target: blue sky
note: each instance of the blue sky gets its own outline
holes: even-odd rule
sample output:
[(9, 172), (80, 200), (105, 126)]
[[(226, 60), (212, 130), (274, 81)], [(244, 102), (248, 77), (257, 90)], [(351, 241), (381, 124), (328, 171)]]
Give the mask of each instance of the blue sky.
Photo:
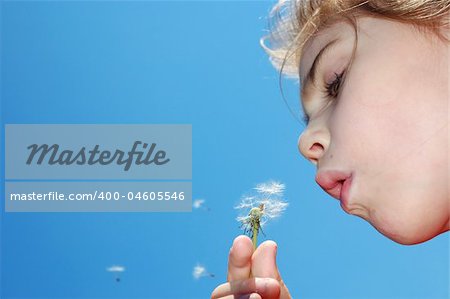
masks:
[[(242, 194), (261, 182), (273, 179), (286, 183), (285, 199), (291, 203), (283, 217), (268, 225), (265, 231), (267, 237), (278, 241), (279, 266), (284, 279), (295, 298), (449, 298), (449, 233), (417, 246), (402, 246), (384, 237), (363, 220), (342, 211), (338, 202), (323, 192), (314, 182), (315, 168), (299, 155), (296, 144), (303, 127), (293, 119), (281, 98), (277, 75), (258, 43), (267, 26), (266, 17), (272, 1), (169, 1), (109, 1), (2, 1), (1, 6), (1, 119), (3, 128), (6, 123), (126, 123), (193, 124), (193, 198), (204, 198), (211, 212), (195, 210), (191, 213), (5, 213), (2, 202), (1, 231), (1, 298), (207, 298), (214, 287), (226, 279), (227, 255), (233, 239), (240, 233), (234, 208)], [(193, 280), (192, 269), (198, 263), (205, 265), (217, 277)], [(105, 268), (117, 263), (126, 267), (119, 284)], [(285, 84), (288, 101), (297, 102), (297, 86), (288, 80)]]

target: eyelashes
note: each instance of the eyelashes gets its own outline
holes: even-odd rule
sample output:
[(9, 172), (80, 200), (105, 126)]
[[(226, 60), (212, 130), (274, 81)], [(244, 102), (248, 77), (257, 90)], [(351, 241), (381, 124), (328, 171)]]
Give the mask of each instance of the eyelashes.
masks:
[[(333, 81), (324, 85), (324, 89), (322, 92), (325, 96), (327, 98), (336, 99), (339, 94), (340, 88), (342, 84), (343, 79), (342, 79), (345, 72), (344, 70), (341, 74), (334, 73), (335, 77)], [(310, 118), (307, 114), (303, 112), (302, 121), (306, 127), (309, 124)]]
[(342, 82), (342, 78), (344, 74), (344, 72), (340, 73), (341, 74), (333, 73), (335, 74), (335, 78), (331, 83), (327, 84), (325, 84), (325, 88), (324, 93), (327, 97), (335, 98), (338, 96), (340, 88), (340, 86)]

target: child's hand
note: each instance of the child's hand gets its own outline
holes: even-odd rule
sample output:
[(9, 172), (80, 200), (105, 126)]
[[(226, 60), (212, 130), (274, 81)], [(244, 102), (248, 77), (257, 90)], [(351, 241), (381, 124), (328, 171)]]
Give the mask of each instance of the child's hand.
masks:
[(240, 298), (259, 299), (290, 299), (291, 297), (287, 288), (284, 284), (278, 271), (276, 263), (276, 256), (277, 246), (275, 242), (271, 241), (264, 241), (253, 253), (253, 246), (250, 238), (243, 236), (239, 236), (234, 241), (229, 254), (227, 283), (218, 286), (213, 292), (211, 296), (212, 299), (236, 299)]

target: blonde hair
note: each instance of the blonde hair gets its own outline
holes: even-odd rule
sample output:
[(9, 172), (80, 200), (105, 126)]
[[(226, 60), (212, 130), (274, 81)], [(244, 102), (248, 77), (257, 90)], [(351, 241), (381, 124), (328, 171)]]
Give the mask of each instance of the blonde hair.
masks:
[(268, 54), (273, 65), (282, 74), (295, 78), (299, 77), (299, 65), (305, 45), (317, 32), (341, 21), (349, 22), (354, 28), (356, 38), (352, 58), (355, 53), (357, 42), (357, 32), (356, 20), (358, 16), (372, 16), (401, 22), (413, 25), (414, 28), (423, 33), (433, 33), (443, 41), (450, 42), (444, 31), (449, 29), (449, 20), (450, 0), (332, 0), (280, 0), (272, 9), (269, 16), (269, 33), (261, 38), (261, 45)]

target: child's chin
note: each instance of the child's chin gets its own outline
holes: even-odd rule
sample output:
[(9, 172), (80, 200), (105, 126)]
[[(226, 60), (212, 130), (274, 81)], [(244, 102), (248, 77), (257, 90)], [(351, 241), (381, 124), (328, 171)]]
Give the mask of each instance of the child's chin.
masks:
[(432, 239), (443, 232), (448, 231), (448, 228), (444, 230), (444, 222), (448, 227), (448, 215), (432, 210), (436, 214), (431, 217), (418, 208), (414, 209), (413, 205), (405, 207), (399, 207), (395, 205), (390, 205), (387, 204), (373, 208), (371, 208), (366, 220), (380, 233), (391, 240), (399, 244), (406, 245), (413, 245), (422, 243)]
[(377, 223), (371, 223), (374, 228), (386, 237), (399, 244), (404, 245), (414, 245), (422, 243), (434, 238), (438, 234), (435, 232), (430, 232), (422, 227), (418, 227), (416, 228), (410, 225), (405, 227), (398, 225), (393, 224), (389, 225), (384, 224), (380, 225)]
[(393, 238), (390, 238), (390, 239), (399, 244), (404, 245), (414, 245), (422, 243), (427, 241), (433, 238), (434, 236), (435, 235), (431, 235), (427, 237), (418, 238), (417, 236), (401, 236)]

